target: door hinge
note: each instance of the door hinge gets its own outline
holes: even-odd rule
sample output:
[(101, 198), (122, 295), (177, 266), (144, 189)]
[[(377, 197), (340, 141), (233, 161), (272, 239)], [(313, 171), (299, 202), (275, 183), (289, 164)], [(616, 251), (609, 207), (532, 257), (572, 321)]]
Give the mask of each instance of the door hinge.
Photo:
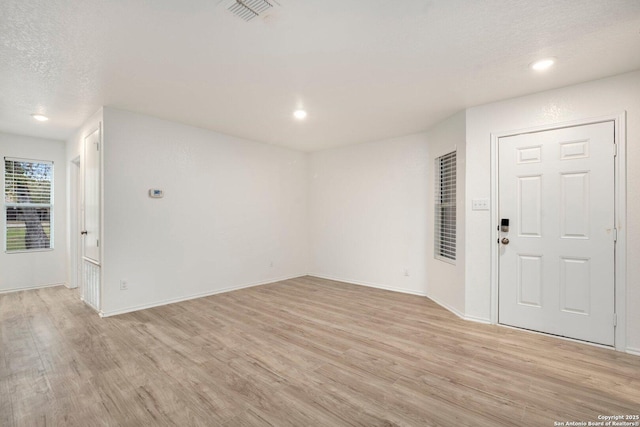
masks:
[(98, 147), (100, 147), (100, 143), (98, 141), (96, 144), (96, 149), (98, 152), (100, 148)]
[(614, 242), (617, 242), (618, 238), (618, 232), (617, 228), (614, 228), (613, 230), (613, 234)]
[(99, 239), (96, 239), (96, 246), (99, 247)]
[(617, 326), (617, 315), (618, 314), (614, 313), (613, 318), (613, 325), (614, 327)]
[(618, 144), (616, 143), (613, 144), (614, 152), (614, 156), (615, 158), (618, 154)]

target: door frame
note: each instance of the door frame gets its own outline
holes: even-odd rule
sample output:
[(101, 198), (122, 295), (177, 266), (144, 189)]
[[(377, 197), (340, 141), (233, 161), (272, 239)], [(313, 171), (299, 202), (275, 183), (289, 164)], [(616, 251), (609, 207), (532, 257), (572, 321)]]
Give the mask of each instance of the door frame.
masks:
[(81, 207), (82, 189), (81, 156), (76, 156), (69, 164), (70, 178), (69, 178), (71, 189), (69, 207), (70, 213), (69, 229), (70, 257), (71, 255), (69, 276), (70, 280), (69, 287), (73, 289), (80, 287), (82, 281), (81, 272), (81, 264), (82, 260), (81, 249), (81, 239), (80, 232), (82, 217)]
[(524, 134), (606, 122), (614, 122), (614, 142), (617, 148), (617, 154), (614, 161), (614, 209), (615, 223), (618, 233), (615, 247), (614, 266), (614, 307), (617, 318), (615, 330), (615, 349), (619, 351), (626, 351), (626, 260), (627, 248), (626, 213), (626, 184), (627, 180), (626, 161), (626, 110), (620, 113), (547, 125), (538, 126), (515, 130), (491, 133), (490, 137), (491, 163), (491, 190), (490, 194), (491, 206), (490, 216), (491, 220), (491, 319), (491, 324), (498, 324), (499, 260), (498, 226), (499, 222), (499, 184), (498, 145), (500, 138)]

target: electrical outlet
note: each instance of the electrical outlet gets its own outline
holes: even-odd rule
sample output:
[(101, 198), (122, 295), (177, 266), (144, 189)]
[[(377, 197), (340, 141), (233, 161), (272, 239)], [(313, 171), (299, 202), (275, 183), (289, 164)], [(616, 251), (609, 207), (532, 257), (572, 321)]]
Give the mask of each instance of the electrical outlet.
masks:
[(410, 270), (406, 269), (404, 271), (404, 276), (409, 277), (409, 271)]
[(121, 280), (120, 283), (120, 290), (128, 290), (128, 286), (129, 286), (127, 281), (125, 280)]
[(270, 267), (273, 268), (274, 267), (274, 263), (272, 260), (270, 263)]

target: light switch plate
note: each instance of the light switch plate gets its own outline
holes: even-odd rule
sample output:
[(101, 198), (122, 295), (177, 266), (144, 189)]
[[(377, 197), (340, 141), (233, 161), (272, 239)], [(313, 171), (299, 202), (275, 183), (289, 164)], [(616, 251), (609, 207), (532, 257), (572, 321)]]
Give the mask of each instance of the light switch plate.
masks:
[(472, 199), (472, 210), (488, 210), (490, 209), (489, 204), (489, 200), (487, 199)]

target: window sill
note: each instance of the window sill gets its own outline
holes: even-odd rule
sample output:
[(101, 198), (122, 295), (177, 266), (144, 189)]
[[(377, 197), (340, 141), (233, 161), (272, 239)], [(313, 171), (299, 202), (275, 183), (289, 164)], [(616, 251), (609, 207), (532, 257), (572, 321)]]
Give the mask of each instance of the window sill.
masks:
[(40, 249), (20, 250), (14, 250), (10, 251), (4, 250), (5, 254), (21, 254), (39, 252), (49, 252), (54, 250), (54, 248), (48, 248), (44, 249)]

